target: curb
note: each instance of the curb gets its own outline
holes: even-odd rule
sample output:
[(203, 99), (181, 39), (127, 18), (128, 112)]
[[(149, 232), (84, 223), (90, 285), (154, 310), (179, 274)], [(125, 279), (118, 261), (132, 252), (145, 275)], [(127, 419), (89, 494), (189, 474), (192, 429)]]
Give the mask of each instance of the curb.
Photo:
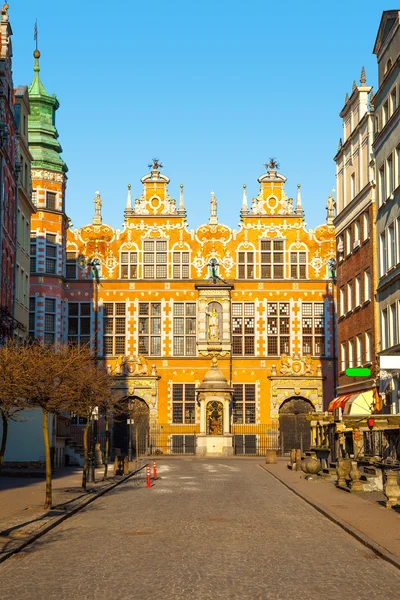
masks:
[(332, 513), (327, 509), (298, 491), (294, 489), (277, 475), (266, 468), (263, 464), (258, 464), (261, 468), (278, 481), (293, 493), (304, 501), (320, 513), (356, 539), (365, 546), (371, 550), (378, 556), (391, 564), (398, 569), (400, 569), (400, 559), (374, 541), (366, 535), (355, 528)]
[(101, 490), (77, 506), (71, 509), (71, 511), (59, 517), (55, 517), (53, 521), (51, 522), (41, 530), (33, 534), (18, 546), (15, 548), (3, 554), (0, 558), (0, 564), (15, 554), (19, 552), (51, 530), (93, 502), (98, 498), (102, 496), (126, 481), (134, 475), (146, 468), (146, 465), (143, 466), (125, 476), (120, 480)]

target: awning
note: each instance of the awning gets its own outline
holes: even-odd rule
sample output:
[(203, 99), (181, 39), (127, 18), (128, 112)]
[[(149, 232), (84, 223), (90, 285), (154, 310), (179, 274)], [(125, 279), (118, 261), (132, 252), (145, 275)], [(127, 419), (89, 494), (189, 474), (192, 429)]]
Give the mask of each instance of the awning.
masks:
[(328, 412), (333, 412), (335, 408), (342, 408), (342, 410), (345, 403), (351, 396), (350, 394), (347, 395), (345, 395), (339, 396), (333, 399), (330, 403), (328, 407)]
[(371, 414), (373, 410), (374, 400), (374, 395), (373, 390), (366, 390), (366, 391), (356, 394), (351, 395), (344, 403), (343, 414), (345, 416), (349, 416), (358, 415), (362, 416)]

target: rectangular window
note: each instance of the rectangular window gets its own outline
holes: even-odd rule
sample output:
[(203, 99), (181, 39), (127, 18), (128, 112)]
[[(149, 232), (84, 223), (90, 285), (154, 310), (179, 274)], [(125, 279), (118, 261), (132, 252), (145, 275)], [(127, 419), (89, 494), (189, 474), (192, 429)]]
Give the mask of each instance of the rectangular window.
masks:
[(400, 147), (399, 145), (396, 149), (396, 184), (395, 188), (396, 187), (400, 186)]
[(137, 274), (138, 264), (138, 252), (130, 252), (121, 252), (121, 279), (137, 279), (138, 273)]
[(360, 244), (361, 235), (360, 232), (361, 227), (360, 226), (360, 221), (357, 219), (354, 223), (354, 236), (353, 249), (359, 246)]
[(369, 269), (364, 271), (364, 302), (371, 300), (371, 278)]
[(31, 232), (30, 237), (30, 271), (31, 273), (35, 273), (37, 268), (37, 261), (36, 263), (37, 256), (36, 251), (37, 253), (36, 234)]
[(397, 107), (397, 106), (396, 87), (392, 89), (390, 96), (390, 114), (392, 115), (395, 111)]
[(284, 244), (283, 240), (261, 240), (261, 279), (284, 279)]
[(36, 297), (30, 297), (29, 300), (29, 338), (34, 340), (35, 336), (36, 314)]
[(352, 251), (352, 242), (351, 227), (348, 227), (346, 230), (345, 234), (346, 238), (346, 255), (350, 254)]
[(146, 240), (143, 244), (144, 279), (167, 279), (167, 241), (161, 240)]
[(340, 346), (340, 371), (343, 372), (346, 370), (346, 343), (344, 342), (342, 342)]
[(307, 263), (307, 256), (306, 252), (290, 252), (290, 277), (297, 279), (306, 279), (307, 277), (306, 269)]
[(45, 272), (51, 274), (55, 274), (56, 272), (57, 258), (57, 254), (56, 235), (48, 233), (46, 235), (46, 251), (45, 268)]
[(68, 342), (80, 345), (85, 345), (90, 343), (90, 323), (91, 325), (90, 312), (91, 306), (89, 302), (68, 302)]
[(247, 252), (239, 251), (238, 254), (238, 279), (254, 279), (254, 252)]
[(110, 303), (108, 302), (103, 304), (103, 354), (112, 356), (125, 355), (126, 316), (126, 303)]
[(381, 205), (386, 201), (387, 195), (386, 197), (385, 178), (384, 168), (383, 166), (379, 169), (378, 174), (379, 194), (379, 205)]
[(393, 192), (394, 186), (393, 160), (391, 156), (387, 159), (386, 163), (387, 169), (387, 192), (386, 197), (390, 197)]
[(340, 315), (338, 316), (343, 316), (345, 313), (345, 290), (344, 286), (342, 286), (339, 291), (339, 303)]
[(172, 402), (173, 406), (172, 413), (172, 422), (179, 424), (195, 424), (195, 384), (172, 384)]
[(153, 302), (149, 303), (139, 303), (139, 333), (138, 340), (139, 354), (146, 356), (157, 356), (161, 355), (161, 303), (157, 302)]
[(347, 286), (347, 312), (350, 312), (353, 308), (353, 286), (352, 282), (348, 282), (346, 288)]
[(189, 279), (189, 252), (185, 251), (183, 252), (173, 252), (173, 279)]
[(192, 303), (174, 302), (174, 309), (173, 334), (173, 350), (175, 356), (196, 356), (196, 304)]
[(380, 349), (384, 350), (388, 348), (389, 342), (388, 316), (387, 309), (385, 309), (381, 311), (381, 342), (382, 348)]
[(76, 279), (77, 277), (77, 263), (76, 252), (66, 252), (66, 278), (69, 279)]
[(397, 308), (394, 302), (389, 308), (389, 346), (393, 346), (398, 343), (397, 326)]
[(286, 302), (267, 302), (267, 354), (270, 355), (291, 354), (290, 343), (290, 304)]
[(383, 112), (382, 117), (383, 115), (383, 126), (386, 124), (389, 118), (389, 104), (388, 99), (383, 105)]
[(350, 179), (350, 200), (353, 200), (356, 194), (355, 179), (355, 173), (352, 173)]
[(362, 292), (361, 277), (362, 276), (358, 275), (355, 278), (355, 306), (357, 307), (361, 305), (362, 301)]
[(367, 363), (371, 363), (372, 361), (372, 336), (371, 331), (367, 331), (366, 333), (365, 331), (365, 362)]
[(255, 314), (254, 303), (232, 303), (232, 355), (255, 355), (255, 350), (254, 336), (255, 332)]
[(56, 208), (56, 193), (47, 191), (46, 194), (46, 209), (55, 210)]
[(362, 365), (363, 364), (362, 349), (362, 339), (361, 335), (357, 335), (359, 336), (356, 336), (356, 349), (355, 362), (355, 366), (358, 367)]
[(238, 424), (256, 424), (256, 386), (253, 384), (233, 384), (234, 391), (233, 400), (234, 404), (233, 413), (233, 423)]
[(56, 319), (56, 299), (52, 298), (45, 298), (45, 304), (44, 327), (44, 342), (47, 344), (53, 344), (55, 341)]
[(317, 356), (325, 356), (325, 330), (324, 307), (324, 303), (314, 302), (302, 303), (302, 352), (304, 356), (309, 354)]
[(381, 277), (385, 275), (387, 271), (387, 256), (386, 235), (386, 231), (383, 231), (380, 235), (380, 243), (379, 247), (380, 253), (380, 275)]
[(353, 368), (355, 366), (354, 363), (354, 342), (352, 339), (348, 341), (348, 366), (349, 368)]
[(395, 266), (396, 260), (396, 252), (395, 241), (396, 243), (395, 234), (395, 225), (394, 221), (388, 226), (387, 233), (387, 269), (389, 270)]
[(34, 189), (32, 191), (32, 203), (36, 208), (37, 206), (37, 191), (38, 190)]
[(370, 221), (369, 212), (367, 211), (363, 213), (363, 241), (366, 241), (368, 238), (369, 240), (369, 231)]

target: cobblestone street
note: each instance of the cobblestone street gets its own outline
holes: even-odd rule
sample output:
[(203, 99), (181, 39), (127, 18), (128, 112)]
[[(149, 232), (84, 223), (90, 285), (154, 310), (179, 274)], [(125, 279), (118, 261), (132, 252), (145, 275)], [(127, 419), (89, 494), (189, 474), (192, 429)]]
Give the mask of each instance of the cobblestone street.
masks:
[(259, 460), (204, 460), (186, 458), (158, 461), (159, 480), (148, 490), (144, 481), (129, 480), (56, 528), (0, 566), (0, 600), (52, 600), (75, 599), (79, 600), (178, 599), (279, 599), (308, 600), (397, 598), (400, 587), (400, 573), (293, 494), (259, 466)]

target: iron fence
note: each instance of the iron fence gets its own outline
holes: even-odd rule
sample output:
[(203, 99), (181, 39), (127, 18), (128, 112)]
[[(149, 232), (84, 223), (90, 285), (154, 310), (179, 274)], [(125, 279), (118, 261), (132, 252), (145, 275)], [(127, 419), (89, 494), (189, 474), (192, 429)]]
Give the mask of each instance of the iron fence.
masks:
[(234, 455), (261, 456), (265, 456), (267, 450), (276, 450), (279, 455), (281, 452), (281, 441), (278, 422), (266, 425), (232, 424), (233, 444)]

